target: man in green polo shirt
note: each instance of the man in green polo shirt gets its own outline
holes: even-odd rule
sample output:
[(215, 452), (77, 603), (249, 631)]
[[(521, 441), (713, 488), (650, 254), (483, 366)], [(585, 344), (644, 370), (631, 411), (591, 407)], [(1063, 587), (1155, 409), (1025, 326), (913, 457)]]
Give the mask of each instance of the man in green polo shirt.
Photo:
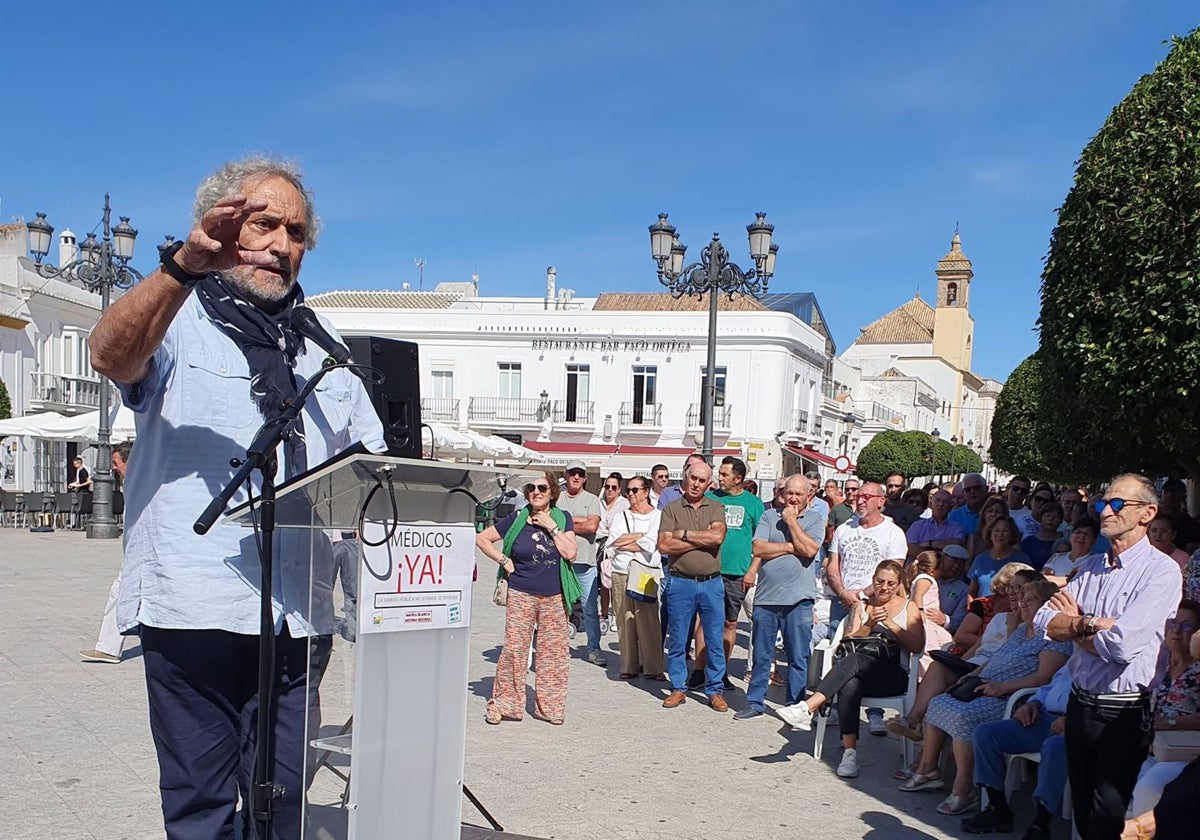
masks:
[[(753, 537), (765, 509), (759, 497), (743, 489), (747, 466), (740, 458), (729, 456), (723, 458), (718, 471), (719, 489), (708, 494), (712, 498), (720, 500), (725, 508), (726, 533), (721, 548), (721, 575), (724, 587), (724, 622), (722, 640), (726, 669), (722, 685), (726, 691), (737, 690), (728, 675), (728, 665), (736, 637), (738, 617), (745, 599), (746, 588), (743, 581), (751, 566)], [(698, 623), (695, 632), (696, 652), (694, 669), (689, 680), (689, 688), (696, 688), (703, 684), (707, 653), (705, 635)]]

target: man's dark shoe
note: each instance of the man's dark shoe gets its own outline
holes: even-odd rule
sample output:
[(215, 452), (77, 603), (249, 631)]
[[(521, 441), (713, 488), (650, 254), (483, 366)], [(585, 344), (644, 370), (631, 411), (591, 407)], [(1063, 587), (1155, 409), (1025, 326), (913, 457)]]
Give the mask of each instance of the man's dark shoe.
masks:
[(725, 691), (737, 691), (738, 687), (732, 682), (728, 675), (723, 676), (723, 687)]
[(724, 713), (728, 711), (729, 707), (727, 702), (722, 694), (712, 694), (709, 699), (710, 705), (713, 710)]
[(693, 670), (691, 673), (687, 682), (687, 687), (690, 689), (697, 689), (703, 687), (705, 683), (705, 678), (703, 670)]
[(662, 705), (665, 708), (674, 708), (679, 706), (686, 702), (686, 694), (682, 691), (672, 691), (667, 698), (663, 700)]
[(752, 706), (747, 706), (733, 715), (733, 719), (737, 721), (747, 720), (764, 715), (764, 712)]
[(1026, 830), (1022, 837), (1022, 840), (1051, 840), (1051, 834), (1050, 829), (1033, 824)]
[(971, 834), (1010, 833), (1014, 830), (1013, 815), (1010, 810), (1002, 811), (990, 806), (975, 815), (961, 820), (961, 827), (964, 832)]

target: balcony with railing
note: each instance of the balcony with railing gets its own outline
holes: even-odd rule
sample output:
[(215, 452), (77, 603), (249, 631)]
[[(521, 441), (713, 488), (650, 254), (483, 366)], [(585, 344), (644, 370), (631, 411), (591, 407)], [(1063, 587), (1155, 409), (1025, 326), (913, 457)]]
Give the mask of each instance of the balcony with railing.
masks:
[(421, 416), (423, 421), (451, 421), (455, 422), (459, 421), (460, 400), (455, 398), (442, 398), (422, 397), (421, 402)]
[(93, 410), (99, 407), (101, 391), (103, 387), (112, 387), (108, 381), (98, 377), (90, 378), (40, 372), (32, 373), (33, 387), (29, 406), (36, 411), (56, 411), (66, 414), (70, 414)]
[(556, 424), (569, 424), (592, 425), (594, 421), (594, 403), (590, 401), (579, 401), (559, 400), (554, 402), (553, 409), (553, 419)]
[(793, 409), (791, 413), (791, 430), (803, 434), (807, 434), (809, 430), (809, 414), (806, 410), (798, 409)]
[(662, 428), (662, 403), (623, 402), (619, 414), (619, 421), (622, 428)]
[(527, 426), (535, 426), (546, 420), (542, 400), (534, 398), (471, 397), (468, 404), (468, 421), (473, 422), (485, 422)]
[[(725, 429), (731, 429), (732, 411), (732, 405), (716, 405), (714, 409), (714, 428)], [(696, 429), (704, 427), (704, 411), (702, 403), (692, 403), (687, 413), (687, 425), (689, 429)]]
[(904, 423), (904, 417), (903, 412), (889, 406), (876, 402), (870, 403), (868, 415), (870, 420), (875, 422), (882, 423), (895, 427), (903, 427)]

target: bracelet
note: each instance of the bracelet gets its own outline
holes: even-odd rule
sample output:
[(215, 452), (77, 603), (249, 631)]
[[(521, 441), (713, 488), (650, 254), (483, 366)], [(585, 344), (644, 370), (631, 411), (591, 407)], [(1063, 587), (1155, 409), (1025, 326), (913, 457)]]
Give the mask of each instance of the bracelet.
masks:
[(193, 274), (187, 271), (175, 261), (174, 257), (187, 243), (183, 241), (177, 241), (162, 250), (160, 257), (160, 267), (163, 272), (175, 280), (186, 289), (190, 289), (206, 277), (206, 274)]

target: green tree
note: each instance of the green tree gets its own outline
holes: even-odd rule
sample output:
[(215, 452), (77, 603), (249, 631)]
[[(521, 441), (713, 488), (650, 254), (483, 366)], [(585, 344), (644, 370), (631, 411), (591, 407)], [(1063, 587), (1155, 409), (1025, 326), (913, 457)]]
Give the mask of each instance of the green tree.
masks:
[(1038, 479), (1054, 479), (1040, 449), (1039, 407), (1042, 389), (1043, 368), (1041, 360), (1036, 353), (1023, 360), (1012, 372), (997, 400), (991, 428), (990, 460), (1000, 469), (1011, 474), (1021, 474)]
[(890, 472), (898, 470), (909, 476), (922, 474), (923, 464), (923, 453), (919, 442), (909, 433), (892, 430), (888, 430), (878, 434), (860, 451), (856, 460), (856, 472), (862, 481), (882, 482)]
[(1060, 209), (1043, 272), (1040, 347), (1043, 370), (1038, 404), (1038, 446), (1051, 475), (1097, 481), (1132, 468), (1150, 474), (1185, 473), (1200, 480), (1200, 385), (1193, 374), (1200, 362), (1200, 29), (1182, 38), (1173, 39), (1169, 53), (1154, 71), (1138, 81), (1081, 154), (1073, 185)]
[(11, 402), (7, 388), (3, 380), (0, 380), (0, 420), (8, 419), (12, 416), (11, 411)]

